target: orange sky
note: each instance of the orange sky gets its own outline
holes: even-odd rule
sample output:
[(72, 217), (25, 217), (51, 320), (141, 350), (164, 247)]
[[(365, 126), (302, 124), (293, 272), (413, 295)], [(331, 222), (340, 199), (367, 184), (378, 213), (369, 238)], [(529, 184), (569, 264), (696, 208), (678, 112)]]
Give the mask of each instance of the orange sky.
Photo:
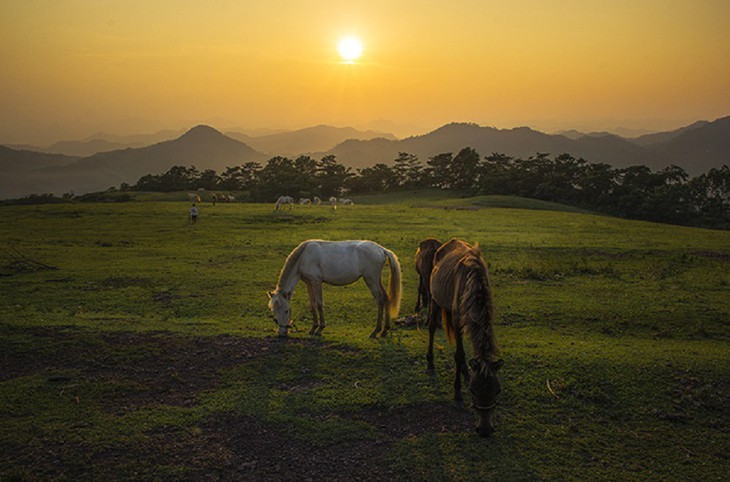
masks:
[[(730, 115), (730, 1), (724, 0), (487, 0), (415, 1), (199, 0), (1, 0), (0, 5), (0, 143), (49, 142), (64, 139), (80, 139), (100, 130), (124, 133), (145, 133), (206, 123), (218, 128), (298, 128), (321, 124), (362, 127), (381, 119), (398, 124), (390, 130), (398, 135), (422, 133), (454, 120), (504, 128), (525, 125), (546, 131), (570, 128), (593, 130), (623, 127), (659, 130)], [(336, 48), (339, 37), (356, 34), (365, 46), (363, 56), (354, 64), (341, 63)]]

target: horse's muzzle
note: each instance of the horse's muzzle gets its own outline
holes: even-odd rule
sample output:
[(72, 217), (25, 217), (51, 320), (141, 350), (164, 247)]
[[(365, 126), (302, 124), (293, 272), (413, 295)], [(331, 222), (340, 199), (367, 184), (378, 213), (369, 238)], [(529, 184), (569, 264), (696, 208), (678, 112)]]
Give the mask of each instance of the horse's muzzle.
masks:
[(288, 325), (278, 325), (278, 334), (280, 337), (284, 337), (288, 336), (290, 329), (292, 326), (292, 322), (290, 321)]
[(489, 437), (493, 432), (494, 434), (495, 428), (492, 426), (487, 424), (482, 426), (478, 425), (475, 428), (476, 432), (482, 437)]

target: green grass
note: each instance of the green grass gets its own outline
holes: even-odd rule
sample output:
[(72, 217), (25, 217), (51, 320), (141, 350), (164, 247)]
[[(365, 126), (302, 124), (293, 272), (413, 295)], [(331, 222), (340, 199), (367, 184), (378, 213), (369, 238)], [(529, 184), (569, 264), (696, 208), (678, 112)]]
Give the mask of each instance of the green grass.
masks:
[[(202, 204), (199, 223), (187, 225), (187, 199), (171, 195), (130, 203), (0, 207), (0, 352), (5, 365), (25, 369), (6, 373), (0, 383), (0, 478), (136, 478), (196, 478), (196, 460), (156, 461), (143, 458), (144, 448), (205, 445), (208, 425), (229, 416), (247, 417), (302, 444), (322, 448), (390, 440), (390, 450), (376, 461), (406, 480), (722, 480), (730, 468), (725, 450), (728, 444), (730, 281), (730, 233), (616, 219), (529, 200), (499, 197), (457, 199), (443, 193), (403, 193), (356, 198), (356, 205), (331, 212), (328, 207), (296, 207), (290, 212), (274, 212), (271, 204)], [(425, 376), (426, 330), (398, 327), (386, 339), (370, 340), (377, 310), (364, 284), (324, 288), (327, 327), (322, 338), (309, 338), (306, 289), (299, 285), (291, 306), (299, 328), (285, 344), (271, 339), (275, 328), (265, 304), (288, 252), (304, 239), (372, 239), (395, 251), (403, 264), (403, 316), (413, 312), (417, 281), (412, 259), (419, 241), (430, 236), (478, 242), (490, 267), (497, 311), (496, 331), (505, 361), (499, 431), (486, 441), (459, 426), (466, 412), (451, 408), (452, 353), (442, 333), (437, 334), (436, 378)], [(148, 400), (146, 362), (157, 360), (170, 380), (187, 376), (171, 361), (182, 348), (166, 350), (167, 337), (184, 347), (192, 365), (203, 355), (195, 340), (220, 340), (221, 336), (266, 342), (267, 349), (213, 368), (216, 382), (191, 390), (185, 400)], [(34, 455), (54, 452), (66, 471), (55, 475), (50, 466), (31, 463)], [(412, 433), (394, 434), (374, 421), (380, 416), (396, 424), (414, 420)], [(418, 425), (419, 413), (441, 414), (446, 428)], [(139, 344), (112, 344), (114, 333), (138, 333)], [(18, 263), (19, 255), (58, 269), (42, 271), (37, 265)], [(118, 463), (111, 470), (98, 464), (99, 456)]]

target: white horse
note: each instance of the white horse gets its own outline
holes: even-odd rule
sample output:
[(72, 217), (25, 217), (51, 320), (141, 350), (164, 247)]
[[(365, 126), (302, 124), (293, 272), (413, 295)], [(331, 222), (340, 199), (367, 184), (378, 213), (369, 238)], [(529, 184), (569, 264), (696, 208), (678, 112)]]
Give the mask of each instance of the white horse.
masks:
[(329, 198), (329, 203), (331, 207), (332, 210), (336, 210), (337, 200), (337, 198), (333, 196)]
[(351, 199), (347, 198), (345, 198), (340, 200), (341, 204), (346, 206), (350, 205), (354, 205), (354, 203)]
[[(269, 293), (269, 307), (272, 311), (277, 325), (279, 336), (287, 336), (292, 325), (290, 307), (291, 296), (298, 282), (302, 280), (307, 287), (309, 296), (309, 307), (313, 316), (313, 324), (309, 335), (320, 335), (325, 326), (323, 310), (322, 283), (338, 286), (352, 284), (362, 277), (370, 290), (378, 306), (378, 315), (376, 327), (370, 336), (374, 338), (381, 330), (384, 317), (385, 323), (380, 336), (385, 336), (390, 327), (390, 320), (398, 315), (401, 296), (401, 267), (396, 255), (391, 251), (372, 241), (338, 241), (309, 240), (303, 242), (290, 253), (283, 267), (275, 290)], [(381, 281), (381, 274), (387, 259), (390, 267), (390, 279), (387, 293)]]
[(311, 205), (312, 203), (312, 201), (308, 198), (302, 198), (299, 200), (299, 204), (302, 205)]
[(294, 198), (290, 196), (280, 196), (277, 200), (275, 206), (275, 210), (283, 209), (284, 205), (288, 205), (290, 210), (291, 209), (294, 203)]
[(318, 196), (314, 196), (313, 201), (314, 204), (316, 205), (320, 205), (321, 201), (321, 200)]

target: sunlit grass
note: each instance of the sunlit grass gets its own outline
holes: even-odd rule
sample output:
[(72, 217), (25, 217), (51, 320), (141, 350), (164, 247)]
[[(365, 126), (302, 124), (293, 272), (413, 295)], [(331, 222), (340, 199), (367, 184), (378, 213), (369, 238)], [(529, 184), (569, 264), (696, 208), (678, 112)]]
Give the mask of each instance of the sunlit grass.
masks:
[[(505, 361), (499, 432), (490, 440), (480, 440), (472, 432), (431, 427), (399, 438), (387, 435), (375, 420), (412, 416), (429, 407), (450, 420), (465, 414), (451, 406), (453, 351), (440, 331), (437, 336), (436, 378), (425, 376), (426, 329), (396, 327), (386, 339), (369, 339), (378, 312), (365, 284), (324, 288), (327, 327), (321, 339), (307, 336), (310, 318), (305, 287), (298, 286), (291, 304), (297, 327), (289, 341), (270, 340), (269, 350), (222, 370), (219, 383), (193, 394), (189, 406), (149, 402), (123, 413), (108, 413), (105, 400), (133, 395), (144, 388), (127, 379), (89, 380), (73, 366), (36, 369), (0, 382), (3, 431), (0, 446), (12, 452), (62, 446), (65, 440), (84, 447), (89, 454), (159, 444), (167, 433), (193, 444), (211, 421), (233, 414), (249, 417), (287, 436), (322, 448), (362, 440), (390, 440), (392, 452), (376, 463), (387, 464), (403, 476), (421, 480), (520, 479), (717, 479), (725, 476), (727, 464), (720, 448), (727, 445), (728, 342), (730, 233), (623, 220), (586, 213), (545, 210), (528, 200), (445, 199), (443, 193), (401, 194), (355, 199), (356, 205), (331, 212), (328, 207), (295, 207), (291, 212), (275, 213), (272, 205), (202, 204), (197, 225), (187, 225), (187, 202), (176, 202), (2, 207), (0, 266), (9, 266), (9, 249), (58, 269), (14, 273), (0, 277), (1, 348), (6, 357), (58, 358), (69, 351), (87, 353), (103, 366), (122, 366), (150, 355), (151, 344), (111, 347), (100, 335), (111, 332), (164, 333), (187, 338), (229, 336), (269, 340), (275, 329), (265, 303), (288, 252), (304, 239), (372, 239), (397, 252), (403, 267), (402, 315), (412, 314), (417, 287), (412, 255), (420, 239), (460, 237), (480, 244), (491, 270), (497, 314), (496, 331)], [(129, 472), (160, 478), (189, 474), (189, 464), (155, 466), (129, 460)], [(34, 473), (3, 458), (2, 476)], [(90, 459), (78, 461), (78, 470), (104, 474)], [(37, 334), (51, 327), (63, 334), (48, 339)]]

